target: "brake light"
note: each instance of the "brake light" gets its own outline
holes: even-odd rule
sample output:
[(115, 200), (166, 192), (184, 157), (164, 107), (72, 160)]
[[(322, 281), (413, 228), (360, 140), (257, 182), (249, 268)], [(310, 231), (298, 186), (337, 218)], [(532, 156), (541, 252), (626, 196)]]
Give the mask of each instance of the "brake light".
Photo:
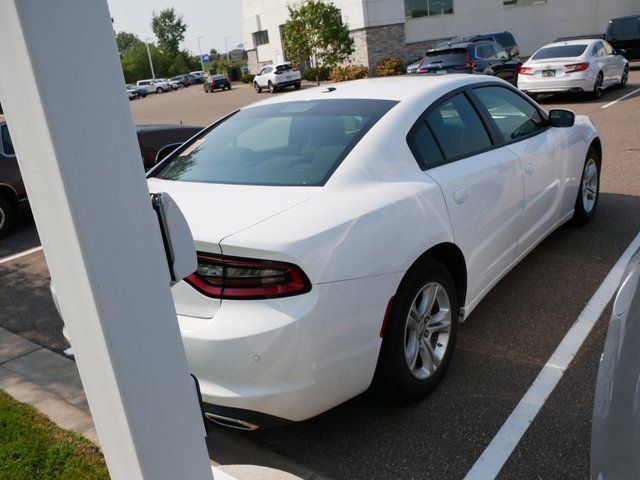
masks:
[(533, 70), (535, 70), (531, 67), (526, 67), (522, 66), (520, 67), (519, 67), (518, 71), (520, 75), (529, 75), (527, 76), (533, 75)]
[(589, 62), (585, 62), (581, 63), (571, 64), (565, 65), (566, 73), (570, 73), (583, 71), (587, 70), (589, 66)]
[(418, 68), (416, 71), (416, 72), (421, 74), (424, 73), (429, 73), (430, 71), (429, 69), (423, 68)]
[(198, 253), (198, 266), (197, 271), (187, 277), (186, 282), (205, 295), (215, 298), (230, 299), (257, 299), (278, 298), (306, 293), (311, 289), (311, 285), (305, 274), (298, 266), (283, 262), (248, 259), (233, 257), (225, 257), (218, 255)]

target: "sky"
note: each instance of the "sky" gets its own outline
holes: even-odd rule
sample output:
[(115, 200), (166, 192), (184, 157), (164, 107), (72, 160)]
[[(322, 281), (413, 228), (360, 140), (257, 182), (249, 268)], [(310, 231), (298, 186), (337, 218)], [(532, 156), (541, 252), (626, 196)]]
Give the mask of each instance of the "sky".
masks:
[(146, 38), (155, 38), (150, 26), (153, 11), (158, 12), (165, 8), (174, 7), (179, 14), (183, 15), (184, 22), (188, 25), (182, 46), (197, 55), (198, 51), (197, 37), (205, 37), (200, 39), (203, 54), (213, 48), (220, 52), (225, 52), (225, 37), (231, 37), (226, 40), (230, 51), (243, 41), (241, 28), (242, 24), (241, 0), (107, 0), (111, 14), (114, 19), (114, 28), (116, 32), (124, 31), (134, 33), (142, 40)]

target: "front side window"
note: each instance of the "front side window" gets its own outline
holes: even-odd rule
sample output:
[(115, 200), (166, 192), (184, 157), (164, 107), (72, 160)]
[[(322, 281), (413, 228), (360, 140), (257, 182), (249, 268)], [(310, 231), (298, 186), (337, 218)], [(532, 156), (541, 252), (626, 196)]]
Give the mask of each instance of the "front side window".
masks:
[(435, 16), (439, 15), (452, 14), (454, 13), (453, 6), (453, 0), (404, 0), (405, 8), (405, 14), (406, 18), (415, 18), (427, 16)]
[(6, 124), (0, 126), (0, 133), (2, 144), (2, 148), (5, 154), (11, 156), (15, 155), (15, 152), (8, 128)]
[(504, 140), (508, 143), (523, 137), (531, 135), (543, 129), (546, 123), (538, 109), (536, 108), (519, 94), (503, 87), (497, 86), (493, 87), (481, 87), (474, 90), (482, 105), (486, 108), (496, 124)]
[(594, 56), (606, 56), (607, 54), (602, 42), (598, 42), (594, 47)]
[(615, 53), (615, 52), (612, 46), (607, 42), (603, 42), (604, 47), (607, 55), (614, 55)]
[(249, 108), (239, 111), (179, 150), (152, 175), (162, 179), (192, 182), (259, 185), (319, 186), (325, 183), (342, 160), (374, 124), (398, 102), (385, 100), (337, 99), (279, 103)]
[(445, 157), (449, 160), (472, 155), (492, 147), (492, 141), (479, 116), (464, 94), (458, 94), (445, 102), (430, 113), (426, 119), (429, 126), (441, 148)]

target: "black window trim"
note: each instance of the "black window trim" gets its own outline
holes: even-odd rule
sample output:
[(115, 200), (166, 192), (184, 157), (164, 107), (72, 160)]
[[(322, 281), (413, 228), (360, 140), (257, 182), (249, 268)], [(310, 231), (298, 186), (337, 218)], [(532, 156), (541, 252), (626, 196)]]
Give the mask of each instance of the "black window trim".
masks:
[(13, 155), (5, 151), (4, 146), (4, 140), (2, 131), (6, 129), (6, 130), (9, 135), (9, 139), (13, 142), (11, 139), (9, 132), (8, 127), (6, 123), (1, 123), (0, 126), (0, 151), (2, 155), (8, 158), (12, 158), (16, 157), (15, 150), (15, 146), (13, 146), (14, 150), (14, 151)]
[[(534, 137), (547, 131), (550, 127), (548, 114), (531, 100), (529, 97), (516, 88), (510, 85), (506, 85), (490, 82), (483, 82), (479, 84), (474, 84), (471, 88), (471, 94), (474, 100), (477, 104), (477, 108), (481, 110), (491, 124), (501, 143), (501, 146), (508, 146)], [(475, 92), (476, 89), (485, 88), (488, 87), (497, 87), (509, 90), (518, 95), (537, 110), (541, 117), (544, 123), (544, 127), (527, 135), (510, 140), (505, 140), (496, 123), (491, 116), (489, 111), (483, 104)]]
[[(406, 139), (408, 145), (420, 169), (425, 171), (445, 165), (502, 147), (501, 140), (501, 135), (497, 131), (492, 119), (490, 124), (487, 120), (487, 116), (480, 111), (473, 98), (471, 97), (472, 93), (467, 85), (451, 91), (444, 95), (434, 102), (420, 115), (407, 134)], [(463, 94), (478, 116), (488, 135), (491, 143), (489, 147), (461, 155), (450, 157), (446, 155), (439, 140), (426, 120), (431, 113), (452, 98), (460, 94)], [(423, 122), (435, 140), (443, 159), (442, 162), (434, 166), (428, 166), (422, 157), (415, 141), (416, 132), (420, 127)], [(495, 85), (495, 83), (487, 82), (491, 85)]]

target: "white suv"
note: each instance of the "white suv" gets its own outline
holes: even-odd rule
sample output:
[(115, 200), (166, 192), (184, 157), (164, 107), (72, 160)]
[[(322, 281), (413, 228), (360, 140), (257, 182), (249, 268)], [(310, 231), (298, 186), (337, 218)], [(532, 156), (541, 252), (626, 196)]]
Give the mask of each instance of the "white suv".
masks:
[(166, 92), (172, 89), (171, 85), (167, 82), (162, 80), (152, 79), (146, 79), (144, 80), (140, 80), (136, 83), (138, 87), (146, 88), (148, 93), (161, 93)]
[(263, 67), (254, 79), (254, 87), (257, 93), (261, 93), (263, 88), (268, 88), (272, 94), (286, 87), (293, 86), (296, 90), (300, 89), (301, 83), (301, 75), (300, 70), (293, 68), (289, 63), (277, 65), (270, 65)]

